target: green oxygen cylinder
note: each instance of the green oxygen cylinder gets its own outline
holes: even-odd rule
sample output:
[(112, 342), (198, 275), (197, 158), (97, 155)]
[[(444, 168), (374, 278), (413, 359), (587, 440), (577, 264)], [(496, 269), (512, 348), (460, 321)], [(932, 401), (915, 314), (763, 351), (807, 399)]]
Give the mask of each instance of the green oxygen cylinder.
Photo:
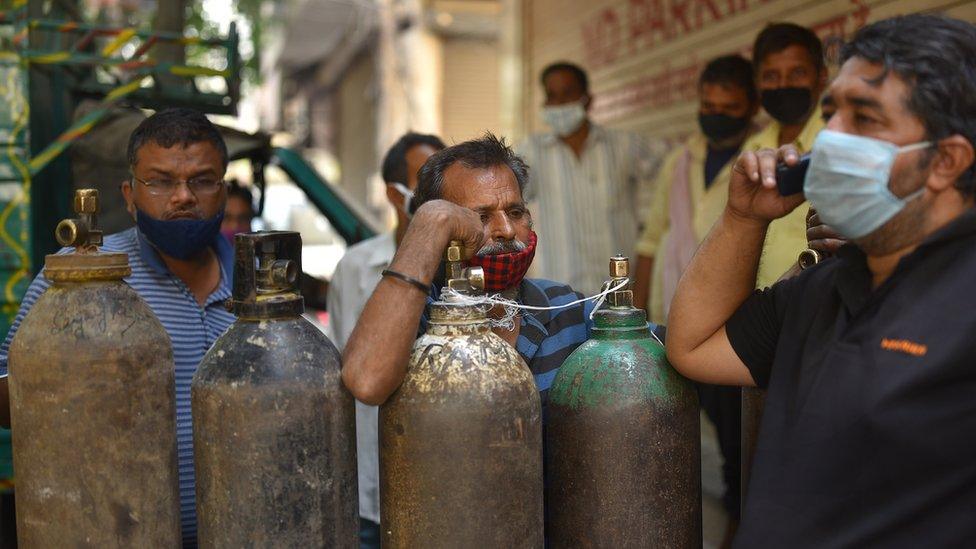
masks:
[(236, 235), (233, 295), (230, 306), (239, 319), (216, 341), (201, 363), (191, 385), (199, 540), (201, 547), (218, 548), (257, 547), (313, 547), (352, 548), (358, 546), (358, 519), (354, 400), (341, 381), (339, 352), (323, 333), (303, 317), (303, 299), (298, 290), (297, 278), (301, 270), (301, 236), (295, 232), (265, 232)]
[(73, 207), (80, 217), (60, 222), (55, 233), (60, 244), (74, 248), (74, 252), (47, 256), (43, 275), (52, 282), (25, 317), (13, 339), (9, 351), (11, 417), (16, 488), (17, 537), (20, 547), (177, 547), (181, 544), (176, 442), (175, 373), (170, 337), (147, 304), (122, 279), (132, 274), (126, 253), (101, 252), (102, 232), (97, 228), (98, 192), (93, 189), (76, 190)]
[(615, 256), (610, 259), (610, 279), (603, 288), (608, 289), (625, 285), (609, 294), (604, 305), (595, 312), (592, 337), (565, 359), (549, 391), (547, 431), (547, 493), (549, 542), (552, 548), (585, 547), (642, 548), (650, 547), (701, 548), (700, 442), (698, 400), (693, 385), (668, 365), (664, 348), (648, 329), (645, 311), (634, 307), (629, 281), (629, 263), (627, 257)]
[[(382, 547), (387, 548), (540, 548), (543, 544), (543, 466), (540, 398), (530, 371), (518, 352), (492, 331), (483, 307), (463, 304), (448, 295), (430, 306), (430, 318), (426, 333), (415, 342), (403, 384), (380, 409), (380, 478)], [(448, 249), (448, 287), (468, 294), (484, 288), (481, 268), (461, 269), (461, 244), (453, 241)]]

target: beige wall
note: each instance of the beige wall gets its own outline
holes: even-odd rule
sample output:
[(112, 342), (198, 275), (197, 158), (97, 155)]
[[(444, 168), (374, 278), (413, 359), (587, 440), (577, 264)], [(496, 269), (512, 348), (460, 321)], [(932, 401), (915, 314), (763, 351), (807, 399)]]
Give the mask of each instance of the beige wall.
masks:
[(470, 38), (446, 38), (443, 43), (443, 54), (442, 137), (447, 144), (463, 141), (483, 134), (486, 130), (498, 133), (500, 125), (500, 115), (499, 100), (501, 87), (499, 75), (499, 49), (497, 40)]
[(595, 97), (592, 114), (598, 122), (651, 135), (674, 138), (694, 130), (698, 73), (709, 59), (735, 51), (748, 55), (755, 36), (767, 22), (789, 21), (813, 27), (828, 46), (828, 55), (836, 55), (836, 45), (865, 23), (899, 14), (921, 11), (936, 11), (976, 22), (976, 1), (922, 0), (523, 0), (522, 35), (524, 56), (522, 109), (528, 131), (544, 129), (537, 112), (543, 100), (537, 77), (544, 65), (560, 59), (580, 63), (589, 72)]
[(375, 149), (376, 137), (376, 102), (375, 65), (373, 55), (365, 53), (357, 57), (341, 80), (337, 91), (338, 99), (336, 107), (338, 124), (337, 155), (341, 173), (340, 178), (340, 185), (353, 196), (358, 203), (376, 209), (376, 201), (369, 198), (371, 187), (369, 180), (378, 170), (378, 157)]

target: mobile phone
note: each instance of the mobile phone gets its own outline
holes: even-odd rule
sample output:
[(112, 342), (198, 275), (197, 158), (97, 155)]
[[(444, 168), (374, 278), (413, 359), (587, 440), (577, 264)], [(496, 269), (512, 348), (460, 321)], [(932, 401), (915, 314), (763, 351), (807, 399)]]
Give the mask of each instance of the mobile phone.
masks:
[(776, 170), (776, 179), (778, 191), (781, 196), (789, 196), (799, 193), (803, 191), (805, 177), (810, 164), (810, 155), (806, 154), (801, 156), (798, 162), (792, 166), (787, 166), (781, 163)]

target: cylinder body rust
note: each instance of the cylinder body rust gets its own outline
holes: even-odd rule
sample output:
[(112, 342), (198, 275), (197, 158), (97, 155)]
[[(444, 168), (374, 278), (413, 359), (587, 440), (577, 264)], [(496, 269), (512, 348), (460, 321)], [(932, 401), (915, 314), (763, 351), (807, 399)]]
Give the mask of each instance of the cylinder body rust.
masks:
[(317, 328), (300, 316), (304, 305), (295, 283), (300, 270), (301, 242), (299, 233), (272, 232), (236, 235), (233, 310), (240, 317), (210, 349), (198, 369), (191, 388), (200, 546), (217, 548), (244, 547), (356, 547), (358, 543), (358, 520), (354, 402), (340, 379), (340, 357), (335, 347)]
[(175, 401), (175, 371), (169, 337), (146, 303), (122, 279), (131, 273), (126, 254), (98, 252), (102, 234), (95, 228), (96, 192), (82, 189), (76, 196), (75, 207), (82, 218), (59, 226), (59, 242), (77, 248), (73, 254), (47, 256), (44, 274), (53, 283), (26, 315), (12, 342), (8, 357), (14, 466), (17, 473), (17, 531), (20, 547), (179, 547), (181, 539), (176, 454)]
[[(550, 390), (547, 429), (547, 500), (549, 520), (547, 530), (551, 547), (701, 548), (700, 443), (698, 401), (692, 385), (668, 364), (663, 346), (654, 339), (647, 326), (645, 311), (633, 308), (631, 290), (619, 290), (608, 295), (608, 305), (595, 313), (592, 338), (574, 351), (561, 366)], [(617, 269), (612, 271), (611, 288), (626, 280), (625, 258), (614, 258)]]
[(516, 351), (491, 331), (483, 312), (475, 308), (439, 302), (432, 305), (428, 330), (414, 345), (405, 380), (394, 395), (380, 409), (381, 542), (385, 548), (443, 547), (540, 548), (543, 542), (543, 479), (540, 399), (530, 371)]

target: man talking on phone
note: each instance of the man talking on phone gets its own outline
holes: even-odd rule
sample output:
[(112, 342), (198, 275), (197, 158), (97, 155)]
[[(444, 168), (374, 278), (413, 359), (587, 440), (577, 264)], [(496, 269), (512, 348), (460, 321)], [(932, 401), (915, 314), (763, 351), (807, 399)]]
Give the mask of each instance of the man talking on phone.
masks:
[[(962, 21), (930, 15), (911, 15), (879, 21), (861, 29), (841, 53), (842, 68), (823, 100), (833, 115), (814, 143), (803, 194), (782, 197), (776, 189), (776, 163), (795, 164), (799, 156), (794, 146), (742, 153), (732, 171), (728, 205), (681, 280), (670, 310), (667, 346), (669, 359), (681, 373), (698, 381), (769, 388), (736, 546), (745, 547), (967, 546), (976, 536), (976, 407), (976, 309), (972, 305), (972, 273), (976, 272), (976, 227), (974, 159), (976, 136), (976, 26)], [(752, 288), (769, 222), (794, 212), (806, 196), (823, 221), (850, 241), (835, 256), (759, 292)]]

